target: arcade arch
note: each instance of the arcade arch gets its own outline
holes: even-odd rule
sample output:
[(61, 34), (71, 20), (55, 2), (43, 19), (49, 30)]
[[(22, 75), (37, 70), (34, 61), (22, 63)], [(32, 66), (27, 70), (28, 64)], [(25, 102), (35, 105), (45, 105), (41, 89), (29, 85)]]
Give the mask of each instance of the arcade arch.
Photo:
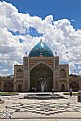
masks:
[(74, 81), (70, 83), (70, 87), (71, 87), (73, 91), (78, 91), (79, 89), (79, 84), (76, 82)]
[(10, 82), (6, 82), (4, 85), (4, 91), (9, 92), (9, 91), (13, 91), (13, 84)]

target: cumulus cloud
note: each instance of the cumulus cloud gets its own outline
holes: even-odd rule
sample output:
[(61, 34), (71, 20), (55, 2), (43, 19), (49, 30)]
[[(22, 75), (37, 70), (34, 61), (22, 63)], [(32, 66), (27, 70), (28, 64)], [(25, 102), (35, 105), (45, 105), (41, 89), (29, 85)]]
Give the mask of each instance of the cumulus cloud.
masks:
[[(60, 63), (69, 63), (70, 67), (70, 73), (74, 73), (74, 71), (72, 70), (76, 69), (76, 62), (77, 64), (80, 72), (81, 56), (81, 51), (80, 53), (81, 47), (81, 31), (80, 29), (76, 30), (74, 28), (71, 24), (71, 22), (67, 19), (63, 19), (55, 21), (54, 20), (52, 15), (46, 16), (45, 19), (42, 20), (40, 17), (36, 16), (30, 16), (29, 13), (19, 13), (16, 7), (9, 3), (5, 2), (0, 2), (0, 67), (2, 71), (0, 71), (0, 74), (2, 74), (6, 72), (6, 74), (13, 73), (13, 65), (16, 64), (22, 64), (22, 59), (26, 51), (28, 55), (33, 46), (39, 42), (41, 37), (42, 37), (43, 41), (51, 48), (54, 53), (57, 51), (57, 53), (60, 58)], [(40, 36), (32, 36), (30, 33), (30, 28), (34, 28), (40, 35)], [(23, 41), (21, 42), (20, 43), (20, 38)], [(9, 71), (4, 71), (7, 70)]]

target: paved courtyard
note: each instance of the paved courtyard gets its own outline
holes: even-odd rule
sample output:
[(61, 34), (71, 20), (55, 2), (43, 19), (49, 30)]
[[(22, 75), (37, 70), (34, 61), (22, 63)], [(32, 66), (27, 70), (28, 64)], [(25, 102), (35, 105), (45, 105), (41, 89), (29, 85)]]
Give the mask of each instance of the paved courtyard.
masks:
[[(4, 103), (0, 105), (0, 119), (1, 121), (6, 120), (6, 121), (10, 119), (8, 118), (12, 118), (10, 120), (14, 121), (18, 120), (35, 121), (53, 121), (51, 120), (56, 121), (80, 121), (81, 119), (81, 102), (78, 102), (77, 100), (77, 96), (73, 96), (71, 97), (68, 95), (64, 95), (65, 99), (51, 99), (45, 100), (29, 99), (22, 99), (22, 98), (25, 94), (26, 93), (21, 93), (21, 94), (14, 96), (0, 96), (1, 99), (5, 101)], [(60, 92), (59, 95), (63, 95), (64, 94)]]

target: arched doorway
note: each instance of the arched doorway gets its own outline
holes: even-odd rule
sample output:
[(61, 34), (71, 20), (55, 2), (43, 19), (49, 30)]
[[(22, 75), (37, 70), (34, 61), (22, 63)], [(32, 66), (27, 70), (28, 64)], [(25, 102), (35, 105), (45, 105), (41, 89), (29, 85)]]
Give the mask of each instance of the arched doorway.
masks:
[(18, 86), (18, 92), (21, 92), (22, 90), (22, 85), (20, 83)]
[(30, 73), (30, 90), (32, 87), (37, 89), (37, 91), (40, 91), (38, 92), (43, 91), (41, 92), (46, 91), (44, 92), (48, 91), (51, 91), (53, 87), (53, 71), (46, 65), (42, 63), (39, 64), (32, 69)]
[(78, 83), (76, 83), (75, 81), (70, 83), (70, 87), (71, 87), (73, 91), (78, 91), (79, 90), (79, 86)]
[(8, 92), (13, 91), (13, 84), (10, 82), (6, 82), (4, 85), (4, 91)]
[(65, 85), (63, 83), (61, 86), (61, 91), (63, 91), (64, 93), (65, 89)]

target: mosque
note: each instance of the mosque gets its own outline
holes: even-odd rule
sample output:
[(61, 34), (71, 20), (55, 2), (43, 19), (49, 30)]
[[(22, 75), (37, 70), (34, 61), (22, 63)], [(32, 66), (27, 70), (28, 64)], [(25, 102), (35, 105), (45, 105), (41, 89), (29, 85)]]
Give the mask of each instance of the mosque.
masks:
[(12, 91), (27, 92), (31, 91), (44, 92), (48, 92), (52, 91), (53, 88), (54, 90), (55, 91), (68, 91), (71, 86), (74, 91), (79, 91), (77, 90), (81, 89), (81, 78), (80, 76), (72, 75), (69, 76), (69, 65), (67, 64), (59, 64), (59, 56), (55, 55), (57, 54), (54, 55), (50, 48), (41, 40), (40, 41), (37, 45), (36, 45), (33, 47), (28, 56), (23, 57), (23, 64), (21, 65), (14, 65), (14, 76), (12, 77), (9, 76), (5, 78), (6, 77), (0, 77), (0, 91)]

